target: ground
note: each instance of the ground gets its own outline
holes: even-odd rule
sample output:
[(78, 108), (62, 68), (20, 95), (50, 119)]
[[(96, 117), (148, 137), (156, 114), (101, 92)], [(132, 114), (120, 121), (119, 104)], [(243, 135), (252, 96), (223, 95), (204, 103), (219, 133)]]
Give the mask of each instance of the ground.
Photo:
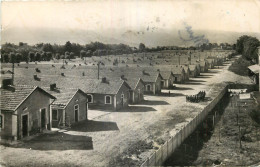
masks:
[(15, 166), (48, 166), (52, 165), (57, 166), (108, 166), (139, 165), (168, 138), (178, 123), (185, 122), (186, 119), (194, 117), (208, 102), (196, 103), (187, 103), (185, 95), (190, 95), (195, 94), (202, 90), (206, 91), (208, 101), (216, 96), (219, 90), (224, 88), (220, 86), (223, 81), (240, 82), (247, 84), (252, 83), (248, 77), (239, 75), (227, 70), (230, 65), (231, 61), (226, 63), (218, 68), (212, 69), (196, 78), (192, 78), (187, 84), (176, 84), (176, 90), (170, 90), (171, 93), (169, 97), (169, 90), (163, 90), (162, 94), (158, 96), (145, 96), (145, 101), (137, 105), (132, 105), (126, 110), (122, 110), (117, 112), (103, 111), (97, 111), (93, 110), (89, 111), (89, 117), (91, 121), (82, 123), (67, 130), (52, 132), (34, 137), (30, 140), (25, 140), (9, 146), (5, 145), (0, 145), (1, 158), (0, 162), (2, 165)]

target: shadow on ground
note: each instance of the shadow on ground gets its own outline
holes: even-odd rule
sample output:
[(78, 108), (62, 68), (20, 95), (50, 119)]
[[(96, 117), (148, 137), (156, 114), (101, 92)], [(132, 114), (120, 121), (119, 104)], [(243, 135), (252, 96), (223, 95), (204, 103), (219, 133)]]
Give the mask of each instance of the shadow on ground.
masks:
[(87, 121), (83, 121), (76, 124), (72, 126), (70, 130), (75, 131), (85, 132), (89, 132), (106, 131), (115, 131), (119, 130), (119, 129), (116, 123), (114, 122), (95, 121), (93, 120), (85, 120)]
[(118, 112), (121, 112), (119, 111), (124, 112), (149, 112), (158, 111), (154, 109), (154, 108), (146, 106), (137, 106), (131, 105), (133, 106), (129, 106), (128, 108), (121, 110), (123, 111), (119, 110)]
[(196, 80), (192, 79), (189, 79), (188, 83), (191, 82), (207, 82), (203, 80), (198, 80), (194, 79)]
[[(154, 95), (149, 95), (152, 96), (158, 96), (156, 97), (160, 96), (167, 97), (172, 97), (185, 96), (184, 94), (180, 93), (174, 93), (170, 92), (169, 94), (169, 90), (168, 92), (162, 92), (158, 94)], [(159, 105), (164, 105), (162, 104), (158, 104)], [(153, 104), (149, 104), (149, 105), (153, 105)], [(165, 102), (168, 104), (170, 103)], [(158, 105), (156, 104), (154, 104), (154, 105)], [(164, 102), (163, 100), (162, 103)], [(152, 102), (154, 102), (153, 100)]]
[(165, 101), (161, 101), (149, 100), (144, 100), (138, 104), (143, 105), (169, 105), (169, 103)]
[(29, 140), (25, 140), (13, 147), (18, 148), (25, 148), (35, 150), (92, 150), (93, 148), (93, 144), (92, 137), (84, 136), (71, 135), (60, 132), (53, 132), (51, 133), (41, 134)]
[(204, 85), (202, 83), (198, 82), (193, 82), (192, 80), (183, 84), (188, 85)]
[(218, 73), (222, 71), (214, 70), (215, 71), (212, 70), (207, 72), (208, 73)]
[(176, 87), (172, 90), (193, 90), (193, 88), (187, 87)]

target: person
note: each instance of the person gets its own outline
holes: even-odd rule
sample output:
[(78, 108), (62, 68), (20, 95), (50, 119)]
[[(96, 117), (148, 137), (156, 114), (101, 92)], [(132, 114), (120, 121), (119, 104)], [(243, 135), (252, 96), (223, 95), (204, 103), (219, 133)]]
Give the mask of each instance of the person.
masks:
[(171, 93), (169, 89), (169, 98), (171, 95)]

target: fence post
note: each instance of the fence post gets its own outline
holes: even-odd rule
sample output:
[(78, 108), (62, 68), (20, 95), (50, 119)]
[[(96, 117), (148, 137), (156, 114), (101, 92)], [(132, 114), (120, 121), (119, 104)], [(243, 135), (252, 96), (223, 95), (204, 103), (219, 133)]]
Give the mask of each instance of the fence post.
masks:
[[(167, 157), (166, 155), (167, 159), (169, 155), (169, 149), (168, 146), (169, 148), (168, 143), (169, 139), (167, 142)], [(172, 139), (171, 137), (170, 140)]]

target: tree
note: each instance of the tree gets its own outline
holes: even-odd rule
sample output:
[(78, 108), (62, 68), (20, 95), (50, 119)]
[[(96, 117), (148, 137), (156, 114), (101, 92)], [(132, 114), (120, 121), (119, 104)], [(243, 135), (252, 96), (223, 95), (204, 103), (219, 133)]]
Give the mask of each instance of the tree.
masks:
[(10, 59), (9, 60), (9, 55), (6, 53), (4, 53), (3, 56), (3, 61), (6, 63), (8, 63)]
[(41, 54), (38, 52), (36, 52), (35, 55), (35, 61), (41, 61)]
[(52, 45), (48, 43), (47, 44), (43, 44), (42, 49), (42, 51), (47, 52), (53, 52), (54, 51)]
[(69, 59), (70, 61), (70, 53), (69, 52), (65, 52), (65, 59)]
[(260, 47), (260, 42), (257, 38), (251, 37), (250, 37), (246, 39), (245, 40), (243, 44), (243, 56), (248, 59), (254, 61), (256, 63), (258, 59), (257, 48), (259, 45)]
[(237, 53), (242, 54), (242, 53), (244, 49), (243, 50), (244, 45), (244, 41), (250, 37), (246, 35), (244, 35), (240, 37), (239, 38), (237, 41), (236, 45), (236, 49)]
[(19, 63), (22, 61), (22, 55), (20, 53), (16, 53), (16, 62)]
[(53, 56), (52, 52), (46, 52), (46, 61), (50, 61), (53, 57)]
[(29, 55), (30, 62), (36, 61), (35, 60), (35, 54), (33, 52), (29, 52), (28, 57)]
[(144, 51), (145, 49), (145, 45), (142, 43), (139, 44), (139, 49), (140, 51)]
[(42, 51), (44, 52), (39, 53), (41, 54), (40, 60), (38, 61), (46, 61), (46, 52)]
[(82, 50), (80, 52), (80, 57), (82, 60), (85, 56), (86, 58), (87, 52), (83, 50)]
[(75, 59), (75, 55), (74, 52), (70, 52), (70, 59)]
[(91, 57), (93, 54), (91, 50), (88, 50), (86, 54), (87, 57)]
[(9, 57), (10, 60), (10, 63), (16, 63), (16, 54), (14, 52), (10, 52), (9, 55), (10, 59)]
[(59, 53), (56, 53), (55, 56), (56, 59), (60, 59), (60, 57), (61, 57)]
[(72, 50), (72, 43), (71, 45), (70, 41), (67, 41), (64, 47), (65, 52), (71, 52)]

